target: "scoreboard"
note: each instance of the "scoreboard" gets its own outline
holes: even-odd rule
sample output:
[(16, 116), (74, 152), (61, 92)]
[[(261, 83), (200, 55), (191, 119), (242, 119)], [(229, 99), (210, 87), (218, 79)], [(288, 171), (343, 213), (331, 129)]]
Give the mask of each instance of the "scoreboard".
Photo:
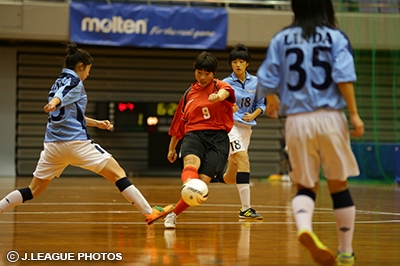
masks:
[[(175, 170), (180, 169), (179, 160), (172, 164), (168, 161), (166, 156), (169, 144), (171, 138), (168, 134), (169, 129), (178, 104), (173, 102), (144, 102), (122, 101), (109, 101), (105, 102), (96, 102), (97, 119), (108, 119), (114, 126), (114, 132), (140, 132), (147, 133), (148, 147), (147, 146), (148, 160), (148, 168), (154, 170)], [(180, 144), (179, 142), (176, 150), (179, 150)]]
[(97, 102), (96, 107), (97, 116), (96, 119), (108, 119), (114, 126), (114, 132), (168, 132), (171, 123), (177, 107), (178, 103), (170, 102), (141, 102), (119, 101), (111, 101), (107, 102)]

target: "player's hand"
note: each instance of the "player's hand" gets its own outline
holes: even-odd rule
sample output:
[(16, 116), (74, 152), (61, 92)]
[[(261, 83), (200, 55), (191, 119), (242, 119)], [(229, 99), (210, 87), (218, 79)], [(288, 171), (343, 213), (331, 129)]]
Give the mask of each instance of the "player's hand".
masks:
[(266, 95), (267, 106), (266, 107), (266, 115), (272, 118), (278, 118), (279, 111), (280, 101), (279, 97), (276, 95)]
[(220, 97), (221, 96), (216, 93), (213, 93), (209, 95), (208, 100), (211, 102), (216, 102), (221, 101)]
[(51, 112), (56, 110), (57, 106), (61, 103), (61, 100), (57, 97), (55, 97), (51, 99), (44, 107), (44, 111), (47, 113)]
[(108, 120), (101, 120), (97, 126), (98, 128), (107, 130), (112, 131), (113, 129), (113, 124), (110, 124), (112, 123)]
[(53, 103), (49, 103), (44, 106), (44, 110), (47, 114), (48, 113), (56, 110), (56, 105), (52, 104)]
[(167, 160), (168, 159), (170, 163), (172, 163), (176, 160), (178, 155), (177, 154), (175, 150), (171, 150), (173, 151), (169, 151), (167, 156)]
[(360, 138), (364, 133), (364, 124), (362, 120), (361, 119), (358, 114), (356, 115), (351, 115), (350, 118), (350, 122), (353, 127), (354, 128), (350, 130), (351, 137), (352, 136), (356, 138)]
[(233, 112), (237, 112), (239, 109), (239, 108), (235, 102), (232, 108), (233, 110)]
[(243, 115), (243, 120), (247, 122), (250, 122), (254, 120), (255, 119), (255, 115), (252, 114), (254, 113), (245, 112), (244, 117)]
[(278, 118), (279, 108), (279, 103), (269, 103), (271, 104), (267, 104), (266, 113), (267, 116), (273, 118)]

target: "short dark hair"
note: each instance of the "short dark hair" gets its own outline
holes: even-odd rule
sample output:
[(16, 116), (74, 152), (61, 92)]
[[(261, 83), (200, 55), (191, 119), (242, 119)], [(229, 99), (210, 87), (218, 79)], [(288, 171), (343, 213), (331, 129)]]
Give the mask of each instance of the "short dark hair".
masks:
[(231, 62), (239, 58), (249, 63), (251, 59), (251, 56), (246, 45), (239, 43), (238, 44), (234, 46), (234, 48), (230, 53), (228, 57), (228, 64), (231, 65)]
[(79, 48), (78, 48), (77, 44), (73, 43), (68, 43), (66, 49), (68, 53), (65, 59), (65, 67), (72, 70), (75, 69), (76, 65), (81, 62), (85, 66), (90, 65), (93, 63), (93, 59), (91, 55), (87, 52), (86, 51)]
[(209, 72), (213, 72), (215, 74), (217, 70), (218, 66), (218, 61), (216, 57), (210, 53), (205, 51), (203, 52), (201, 52), (196, 58), (193, 63), (193, 66), (195, 70), (205, 70)]

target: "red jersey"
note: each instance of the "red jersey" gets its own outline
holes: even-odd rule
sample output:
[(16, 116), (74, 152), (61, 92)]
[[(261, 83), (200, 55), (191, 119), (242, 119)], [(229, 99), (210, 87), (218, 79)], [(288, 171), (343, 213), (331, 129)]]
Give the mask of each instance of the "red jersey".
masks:
[[(236, 100), (234, 91), (228, 83), (214, 78), (214, 81), (209, 83), (206, 87), (202, 87), (196, 83), (192, 84), (191, 88), (187, 95), (182, 97), (177, 108), (168, 134), (175, 137), (180, 140), (186, 133), (193, 131), (206, 130), (225, 130), (228, 134), (233, 126), (233, 106)], [(215, 93), (220, 89), (226, 89), (231, 95), (223, 101), (215, 102), (210, 102), (208, 98), (210, 94)], [(185, 108), (182, 110), (185, 101)]]

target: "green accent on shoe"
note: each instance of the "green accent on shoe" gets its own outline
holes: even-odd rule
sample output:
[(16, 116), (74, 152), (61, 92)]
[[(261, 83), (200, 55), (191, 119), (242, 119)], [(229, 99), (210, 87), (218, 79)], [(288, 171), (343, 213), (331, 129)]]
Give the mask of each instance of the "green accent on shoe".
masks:
[(343, 253), (338, 253), (336, 258), (337, 264), (337, 265), (346, 266), (350, 266), (354, 265), (355, 261), (355, 257), (354, 253), (342, 252)]
[(154, 206), (154, 209), (158, 210), (158, 211), (162, 212), (165, 210), (163, 208), (158, 206)]
[(241, 209), (239, 213), (239, 218), (244, 219), (252, 219), (261, 220), (264, 218), (253, 209), (251, 208), (248, 209), (243, 211)]
[(327, 266), (332, 266), (336, 265), (336, 259), (334, 253), (327, 248), (318, 238), (314, 233), (308, 230), (304, 229), (299, 231), (297, 235), (299, 241), (303, 246), (309, 250), (314, 261), (320, 265)]

